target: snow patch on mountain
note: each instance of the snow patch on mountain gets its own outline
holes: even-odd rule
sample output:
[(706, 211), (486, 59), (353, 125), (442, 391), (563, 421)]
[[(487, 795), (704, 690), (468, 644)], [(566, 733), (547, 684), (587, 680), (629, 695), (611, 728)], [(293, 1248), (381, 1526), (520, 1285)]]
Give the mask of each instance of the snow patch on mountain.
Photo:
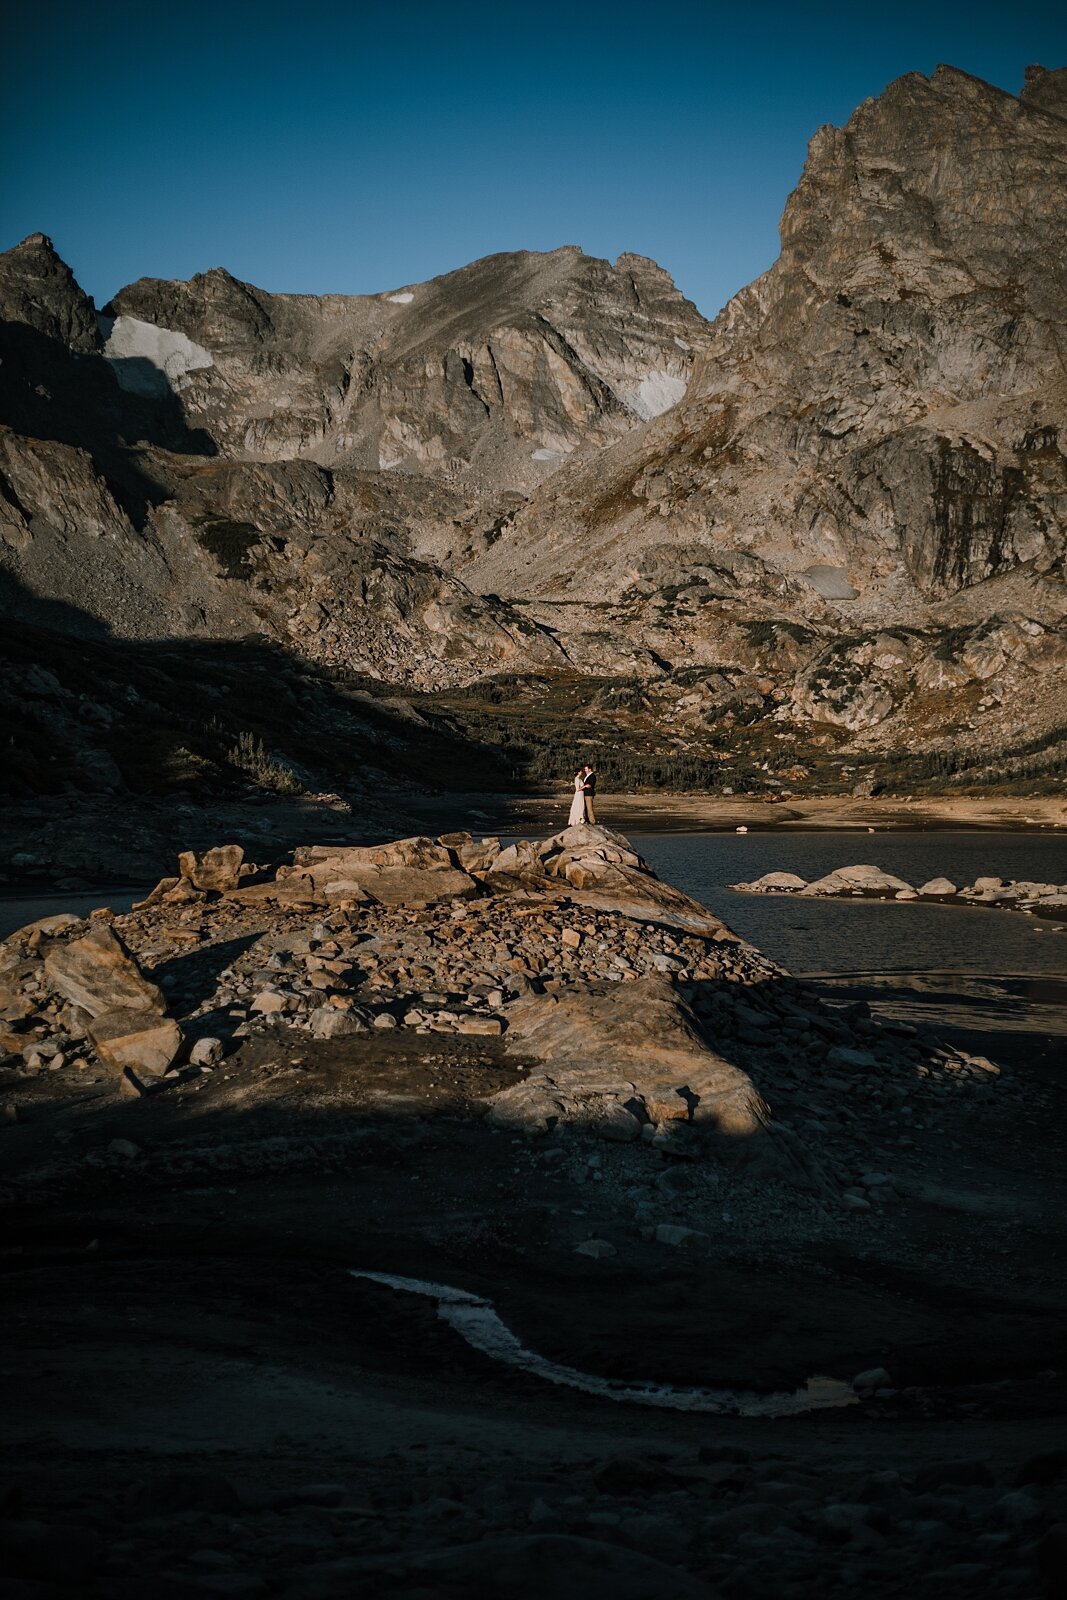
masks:
[(663, 371), (653, 371), (645, 376), (636, 390), (625, 391), (622, 397), (631, 410), (645, 421), (662, 414), (678, 403), (685, 394), (687, 385), (685, 380)]
[(213, 367), (215, 361), (209, 352), (182, 333), (128, 316), (120, 316), (112, 320), (101, 318), (102, 331), (108, 333), (103, 355), (111, 363), (120, 387), (130, 392), (151, 397), (163, 397), (179, 388), (188, 373)]

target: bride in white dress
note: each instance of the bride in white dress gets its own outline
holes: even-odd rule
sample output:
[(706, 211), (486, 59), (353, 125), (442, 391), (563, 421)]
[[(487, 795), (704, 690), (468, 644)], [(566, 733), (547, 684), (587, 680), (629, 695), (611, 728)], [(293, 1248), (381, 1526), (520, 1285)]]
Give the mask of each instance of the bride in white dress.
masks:
[(586, 819), (586, 802), (584, 788), (585, 777), (583, 768), (576, 774), (574, 780), (574, 793), (568, 818), (568, 827), (583, 824)]

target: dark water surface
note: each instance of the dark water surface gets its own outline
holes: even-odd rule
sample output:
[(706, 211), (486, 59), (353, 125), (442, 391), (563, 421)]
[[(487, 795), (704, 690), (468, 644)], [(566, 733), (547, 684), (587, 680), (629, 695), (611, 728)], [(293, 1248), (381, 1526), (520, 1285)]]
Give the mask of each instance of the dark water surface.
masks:
[(1067, 880), (1067, 840), (1030, 834), (900, 833), (870, 836), (853, 833), (799, 835), (645, 834), (635, 837), (636, 846), (661, 875), (707, 905), (740, 934), (797, 975), (814, 976), (829, 1003), (865, 999), (880, 1015), (931, 1027), (946, 1041), (1018, 1068), (1060, 1070), (1067, 1060), (1067, 925), (988, 907), (848, 900), (802, 900), (790, 895), (749, 896), (731, 892), (727, 884), (752, 880), (771, 870), (794, 871), (809, 882), (840, 866), (875, 864), (917, 886), (942, 874), (961, 887), (984, 875), (1062, 883)]
[(708, 906), (741, 935), (796, 973), (844, 974), (939, 972), (1024, 976), (1067, 976), (1067, 933), (1056, 931), (1058, 925), (1015, 912), (980, 907), (844, 900), (803, 900), (790, 896), (746, 896), (729, 891), (729, 883), (753, 880), (770, 871), (791, 871), (810, 881), (844, 865), (873, 864), (917, 886), (942, 874), (962, 888), (981, 875), (1067, 883), (1067, 839), (1032, 834), (908, 833), (865, 835), (851, 832), (822, 834), (634, 834), (635, 845), (660, 875)]
[(150, 885), (133, 887), (106, 888), (95, 891), (79, 891), (0, 898), (0, 939), (36, 920), (63, 913), (69, 913), (83, 917), (99, 907), (110, 907), (117, 915), (127, 913), (134, 903), (146, 895)]

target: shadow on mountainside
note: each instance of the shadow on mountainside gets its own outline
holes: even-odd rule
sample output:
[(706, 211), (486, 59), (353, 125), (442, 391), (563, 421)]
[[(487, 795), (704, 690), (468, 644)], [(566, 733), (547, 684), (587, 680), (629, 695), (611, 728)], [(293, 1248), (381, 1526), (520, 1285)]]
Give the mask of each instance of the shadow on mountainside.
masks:
[[(0, 791), (9, 801), (0, 823), (0, 855), (26, 850), (42, 859), (31, 873), (39, 878), (61, 869), (80, 818), (115, 846), (124, 835), (134, 842), (141, 808), (154, 812), (162, 849), (150, 867), (114, 867), (93, 881), (134, 881), (170, 868), (175, 848), (218, 844), (224, 824), (210, 819), (236, 803), (304, 812), (317, 796), (333, 796), (339, 806), (323, 820), (336, 838), (371, 824), (391, 836), (404, 831), (403, 795), (417, 791), (480, 788), (494, 792), (512, 787), (511, 769), (499, 751), (456, 732), (446, 721), (382, 699), (387, 686), (323, 669), (262, 638), (131, 640), (111, 635), (98, 619), (63, 602), (38, 599), (11, 574), (0, 581), (5, 626), (0, 631)], [(279, 837), (275, 854), (311, 837)], [(191, 830), (189, 808), (202, 813), (201, 824)]]
[(178, 454), (211, 457), (218, 453), (213, 438), (203, 429), (189, 429), (174, 393), (152, 398), (131, 393), (120, 386), (109, 362), (101, 355), (74, 352), (57, 340), (23, 323), (0, 320), (0, 424), (31, 439), (72, 447), (89, 453), (95, 469), (136, 528), (143, 528), (150, 508), (168, 497), (168, 487), (144, 464), (143, 445)]

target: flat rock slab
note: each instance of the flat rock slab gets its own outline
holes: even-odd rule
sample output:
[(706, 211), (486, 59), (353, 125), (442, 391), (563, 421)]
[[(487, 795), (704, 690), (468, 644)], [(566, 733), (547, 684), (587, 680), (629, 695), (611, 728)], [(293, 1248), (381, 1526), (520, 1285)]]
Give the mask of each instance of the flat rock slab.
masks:
[(295, 866), (306, 869), (314, 878), (343, 875), (357, 878), (368, 869), (404, 867), (427, 871), (447, 869), (455, 864), (449, 848), (433, 839), (419, 836), (371, 846), (311, 846), (298, 848), (294, 854)]
[(140, 1077), (161, 1078), (176, 1061), (183, 1042), (181, 1030), (175, 1021), (148, 1010), (118, 1009), (98, 1015), (88, 1026), (88, 1035), (99, 1057), (108, 1065), (120, 1070), (130, 1068)]
[(636, 1124), (653, 1120), (652, 1109), (668, 1103), (675, 1118), (681, 1101), (687, 1119), (702, 1124), (705, 1130), (739, 1139), (763, 1136), (770, 1118), (749, 1076), (706, 1047), (692, 1013), (665, 978), (649, 977), (625, 986), (600, 983), (569, 989), (556, 994), (527, 996), (508, 1008), (509, 1037), (525, 1055), (533, 1054), (545, 1064), (545, 1071), (493, 1098), (492, 1121), (539, 1132), (561, 1120), (585, 1123), (605, 1118), (612, 1123), (615, 1138), (621, 1133), (616, 1112), (622, 1110)]
[(295, 851), (293, 872), (284, 880), (290, 885), (308, 879), (315, 890), (331, 899), (368, 897), (382, 904), (424, 906), (456, 898), (470, 898), (481, 892), (475, 879), (457, 864), (452, 850), (428, 838), (413, 838), (370, 847), (306, 847)]
[(358, 880), (361, 888), (380, 904), (424, 906), (458, 898), (472, 898), (480, 893), (479, 885), (469, 874), (457, 868), (426, 870), (401, 867), (383, 867)]
[(44, 956), (45, 971), (49, 981), (60, 994), (95, 1017), (117, 1010), (165, 1012), (166, 1006), (162, 991), (144, 976), (123, 943), (105, 923), (99, 923), (81, 938), (51, 945)]
[(631, 920), (656, 923), (703, 937), (737, 942), (737, 938), (722, 921), (689, 896), (650, 875), (625, 866), (612, 866), (609, 872), (586, 876), (584, 886), (572, 889), (570, 897), (577, 904), (627, 917)]
[[(241, 885), (226, 892), (227, 899), (244, 904), (273, 904), (286, 907), (298, 908), (304, 906), (310, 907), (322, 902), (311, 881), (302, 877), (279, 877), (274, 880)], [(354, 887), (353, 893), (358, 899), (360, 892)]]

